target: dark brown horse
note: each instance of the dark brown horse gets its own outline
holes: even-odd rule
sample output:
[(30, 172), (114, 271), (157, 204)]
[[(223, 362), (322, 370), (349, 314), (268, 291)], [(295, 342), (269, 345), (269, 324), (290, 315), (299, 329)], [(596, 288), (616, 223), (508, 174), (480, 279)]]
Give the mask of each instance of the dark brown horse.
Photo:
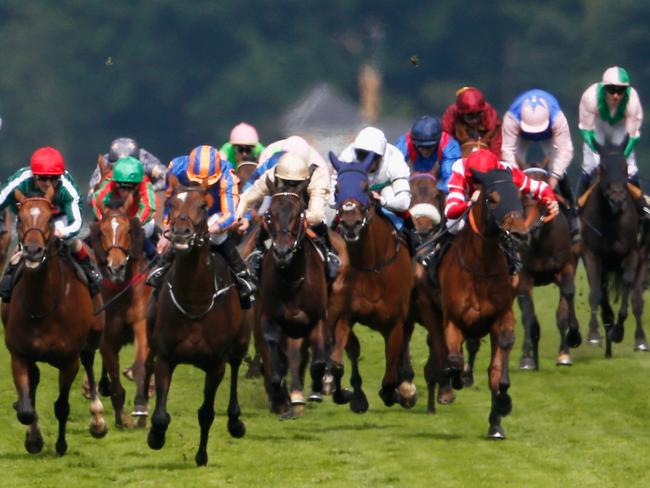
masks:
[(18, 238), (22, 247), (24, 270), (14, 289), (11, 301), (2, 305), (2, 318), (5, 325), (5, 342), (11, 355), (12, 372), (19, 400), (14, 404), (19, 422), (30, 427), (24, 445), (29, 454), (42, 451), (43, 441), (38, 424), (38, 416), (35, 409), (36, 391), (40, 378), (37, 362), (45, 362), (59, 369), (59, 396), (54, 405), (55, 414), (59, 425), (55, 451), (61, 456), (67, 451), (66, 426), (70, 410), (69, 391), (79, 369), (80, 359), (89, 378), (92, 417), (90, 431), (94, 437), (104, 437), (107, 427), (103, 417), (103, 406), (99, 398), (93, 372), (94, 355), (100, 341), (104, 320), (103, 314), (93, 315), (94, 308), (101, 305), (101, 298), (92, 299), (86, 286), (79, 278), (70, 262), (59, 254), (59, 242), (54, 236), (54, 227), (51, 221), (53, 211), (52, 200), (54, 191), (51, 187), (45, 197), (27, 198), (17, 189), (15, 196), (20, 205), (18, 217)]
[[(413, 284), (413, 272), (408, 250), (393, 225), (370, 200), (367, 170), (372, 162), (371, 155), (362, 163), (343, 163), (330, 152), (330, 159), (338, 173), (336, 191), (337, 217), (337, 229), (344, 238), (349, 258), (349, 267), (344, 280), (345, 289), (341, 296), (331, 301), (328, 313), (328, 326), (333, 332), (333, 345), (331, 355), (331, 371), (334, 377), (333, 400), (339, 404), (350, 402), (350, 408), (356, 412), (365, 412), (368, 407), (368, 401), (361, 387), (362, 381), (358, 366), (361, 346), (352, 331), (353, 324), (360, 322), (381, 333), (385, 343), (386, 367), (379, 394), (386, 406), (390, 406), (397, 402), (406, 407), (414, 406), (416, 397), (416, 390), (410, 378), (404, 376), (401, 372), (412, 369), (404, 365), (409, 359), (404, 357), (404, 325), (409, 312), (411, 291)], [(351, 394), (340, 387), (343, 374), (343, 349), (346, 349), (352, 365), (351, 384), (354, 390)]]
[[(560, 336), (559, 355), (555, 364), (567, 366), (571, 365), (570, 348), (578, 347), (582, 341), (574, 306), (575, 290), (574, 280), (579, 256), (575, 251), (570, 235), (568, 219), (563, 212), (548, 223), (543, 223), (544, 215), (539, 212), (539, 206), (530, 197), (525, 197), (525, 208), (527, 216), (534, 216), (534, 222), (529, 231), (528, 238), (522, 253), (523, 268), (520, 274), (518, 301), (522, 316), (524, 331), (524, 339), (522, 345), (522, 356), (519, 367), (525, 370), (539, 370), (538, 348), (540, 336), (540, 326), (536, 316), (532, 296), (534, 287), (553, 283), (558, 286), (560, 298), (556, 314), (556, 321)], [(546, 179), (547, 173), (541, 168), (531, 168), (525, 171), (532, 179)]]
[[(289, 363), (294, 365), (292, 391), (294, 395), (303, 391), (299, 366), (302, 361), (301, 353), (302, 345), (297, 339), (308, 339), (314, 356), (311, 365), (312, 391), (318, 394), (322, 391), (322, 380), (326, 365), (324, 329), (328, 297), (328, 292), (323, 259), (312, 241), (306, 237), (308, 225), (305, 220), (305, 198), (306, 182), (297, 188), (287, 190), (279, 187), (272, 190), (272, 198), (269, 210), (264, 217), (264, 225), (273, 243), (262, 261), (259, 331), (264, 340), (256, 342), (262, 346), (261, 354), (264, 361), (265, 382), (273, 411), (284, 417), (293, 415), (290, 399), (284, 381)], [(291, 362), (287, 356), (288, 351), (292, 353)], [(293, 402), (300, 403), (300, 399), (296, 397)]]
[(500, 235), (504, 233), (525, 234), (526, 229), (521, 202), (510, 172), (506, 170), (493, 170), (487, 173), (473, 173), (473, 179), (480, 183), (481, 193), (477, 204), (469, 209), (469, 223), (458, 234), (450, 245), (439, 266), (439, 271), (444, 335), (448, 351), (447, 368), (454, 388), (463, 388), (461, 377), (464, 365), (462, 349), (463, 341), (467, 338), (479, 338), (489, 334), (491, 341), (491, 361), (488, 374), (492, 398), (488, 438), (504, 438), (505, 434), (501, 426), (501, 417), (510, 414), (512, 403), (507, 391), (510, 387), (509, 370), (509, 355), (514, 343), (514, 333), (515, 319), (512, 307), (517, 290), (516, 278), (510, 276), (506, 259), (500, 248)]
[[(628, 314), (628, 302), (638, 271), (640, 257), (638, 236), (639, 230), (639, 218), (628, 186), (627, 167), (626, 159), (623, 153), (624, 144), (619, 146), (609, 144), (598, 148), (601, 158), (598, 173), (598, 182), (579, 200), (583, 205), (581, 211), (583, 243), (583, 259), (587, 273), (590, 288), (589, 301), (591, 312), (588, 341), (600, 342), (597, 314), (600, 305), (602, 319), (606, 334), (605, 356), (612, 357), (611, 342), (622, 342), (624, 334), (624, 323)], [(616, 322), (609, 298), (609, 290), (610, 278), (620, 295), (621, 303)], [(632, 310), (636, 314), (643, 308), (637, 304)], [(639, 314), (637, 324), (642, 320)]]
[(148, 437), (148, 445), (153, 449), (161, 449), (165, 442), (165, 434), (171, 419), (166, 406), (173, 372), (178, 364), (191, 364), (205, 371), (204, 400), (198, 411), (200, 430), (200, 444), (195, 458), (197, 465), (206, 465), (208, 460), (207, 447), (209, 431), (215, 415), (214, 406), (215, 396), (225, 372), (226, 362), (231, 368), (230, 398), (228, 408), (228, 429), (232, 437), (240, 438), (245, 434), (245, 425), (240, 419), (240, 410), (237, 394), (238, 370), (248, 346), (250, 330), (242, 326), (242, 312), (235, 282), (225, 262), (220, 256), (209, 253), (210, 240), (207, 223), (208, 194), (205, 186), (181, 188), (173, 175), (170, 179), (171, 189), (169, 223), (170, 227), (169, 236), (173, 250), (176, 254), (173, 265), (165, 277), (158, 299), (150, 301), (148, 321), (149, 342), (155, 361), (156, 406), (151, 418), (151, 427)]
[(125, 391), (120, 380), (119, 352), (124, 345), (131, 341), (135, 343), (135, 360), (133, 364), (133, 377), (136, 384), (136, 395), (134, 401), (134, 409), (131, 415), (137, 417), (140, 425), (146, 422), (149, 378), (152, 366), (144, 367), (149, 354), (147, 337), (146, 318), (147, 304), (152, 288), (145, 285), (144, 280), (146, 276), (146, 261), (142, 252), (143, 231), (139, 221), (125, 214), (124, 209), (130, 206), (130, 200), (126, 202), (116, 202), (112, 206), (100, 207), (102, 220), (91, 225), (91, 239), (94, 251), (104, 278), (102, 290), (106, 318), (103, 338), (100, 348), (104, 364), (100, 386), (101, 391), (110, 394), (115, 413), (115, 420), (118, 427), (123, 427), (123, 408), (125, 401)]

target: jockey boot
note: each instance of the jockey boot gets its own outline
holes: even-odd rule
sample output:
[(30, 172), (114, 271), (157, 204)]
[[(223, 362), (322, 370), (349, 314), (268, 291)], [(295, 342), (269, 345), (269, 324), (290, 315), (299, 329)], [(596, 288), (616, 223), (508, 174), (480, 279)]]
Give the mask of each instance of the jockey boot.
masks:
[(439, 287), (438, 272), (438, 268), (444, 254), (451, 243), (454, 235), (444, 226), (442, 232), (436, 236), (435, 236), (433, 241), (428, 247), (428, 252), (417, 257), (417, 261), (425, 267), (430, 281), (434, 287)]
[(320, 223), (311, 227), (317, 236), (312, 240), (324, 251), (326, 263), (326, 272), (328, 281), (333, 281), (338, 273), (341, 263), (338, 255), (330, 240), (327, 225), (323, 222)]
[(96, 296), (100, 291), (99, 287), (103, 278), (98, 268), (88, 254), (84, 256), (79, 256), (79, 253), (73, 253), (72, 255), (83, 270), (87, 280), (90, 293), (92, 297)]
[(638, 174), (636, 174), (631, 177), (627, 178), (629, 182), (640, 190), (640, 195), (637, 199), (633, 197), (633, 200), (641, 221), (645, 221), (650, 220), (650, 208), (648, 205), (648, 197), (644, 194), (643, 190), (640, 185)]
[(499, 240), (499, 245), (507, 260), (509, 273), (512, 275), (518, 274), (523, 268), (523, 263), (519, 251), (515, 242), (511, 235), (503, 233)]
[(409, 252), (409, 256), (412, 257), (416, 256), (417, 247), (419, 243), (419, 238), (415, 230), (415, 226), (410, 214), (404, 217), (402, 231), (405, 238), (406, 242)]
[(254, 279), (259, 283), (261, 278), (261, 266), (263, 258), (267, 250), (265, 245), (265, 241), (268, 236), (266, 231), (263, 226), (260, 226), (258, 234), (256, 238), (254, 250), (247, 256), (246, 261), (249, 270)]
[(574, 195), (572, 191), (568, 175), (565, 175), (559, 180), (557, 188), (560, 194), (566, 202), (565, 211), (569, 225), (570, 233), (573, 243), (581, 242), (580, 225), (579, 210), (576, 204)]
[(225, 241), (217, 245), (211, 245), (211, 247), (224, 257), (229, 266), (234, 273), (237, 280), (242, 308), (250, 307), (250, 302), (254, 301), (254, 296), (257, 289), (255, 282), (241, 256), (231, 236), (228, 236)]
[(155, 245), (151, 238), (143, 237), (143, 252), (148, 261), (151, 262), (158, 256)]
[(151, 263), (152, 269), (146, 279), (145, 283), (149, 286), (156, 288), (156, 295), (160, 286), (162, 279), (172, 264), (174, 257), (174, 252), (170, 249), (163, 253), (156, 256)]
[(7, 266), (1, 279), (0, 280), (0, 296), (5, 303), (9, 303), (11, 297), (16, 271), (18, 269), (20, 261), (14, 262), (10, 261)]

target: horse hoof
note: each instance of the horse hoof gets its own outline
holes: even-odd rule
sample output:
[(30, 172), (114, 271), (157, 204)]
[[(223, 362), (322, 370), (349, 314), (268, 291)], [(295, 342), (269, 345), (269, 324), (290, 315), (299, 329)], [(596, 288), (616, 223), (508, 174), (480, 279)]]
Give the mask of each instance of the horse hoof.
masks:
[(91, 424), (89, 430), (92, 437), (98, 439), (105, 437), (108, 431), (108, 428), (105, 421), (102, 419), (99, 423), (95, 424)]
[(499, 425), (491, 425), (488, 430), (487, 437), (488, 439), (503, 440), (506, 438), (504, 429)]
[(148, 415), (148, 407), (145, 405), (136, 405), (131, 413), (132, 418), (133, 417), (147, 417)]
[(607, 334), (608, 339), (613, 342), (616, 343), (621, 343), (624, 337), (624, 328), (621, 326), (617, 325), (608, 329)]
[(455, 393), (451, 387), (446, 386), (439, 389), (438, 396), (438, 403), (442, 405), (447, 405), (452, 403), (455, 401), (456, 397)]
[(522, 357), (520, 361), (519, 368), (521, 370), (532, 371), (537, 370), (537, 366), (535, 363), (534, 359), (530, 357)]
[(30, 454), (36, 454), (42, 451), (44, 444), (44, 440), (39, 430), (34, 437), (35, 438), (30, 438), (30, 432), (27, 432), (26, 439), (24, 444), (26, 451)]
[(294, 410), (291, 406), (287, 410), (279, 414), (278, 417), (279, 420), (282, 421), (293, 419), (295, 419)]
[(580, 333), (579, 329), (575, 328), (576, 329), (569, 329), (568, 333), (567, 334), (567, 343), (570, 348), (576, 348), (580, 346), (582, 342), (582, 337)]
[(600, 334), (597, 330), (590, 330), (588, 333), (587, 338), (587, 342), (590, 346), (591, 345), (599, 346), (602, 342), (602, 338)]
[(362, 392), (359, 394), (354, 395), (350, 403), (350, 410), (355, 413), (361, 414), (367, 412), (369, 406), (368, 401), (365, 394)]
[(165, 433), (163, 432), (159, 433), (155, 432), (153, 426), (148, 433), (147, 441), (148, 445), (151, 449), (160, 450), (164, 446), (165, 442)]
[(332, 374), (328, 373), (327, 373), (323, 376), (322, 385), (323, 383), (322, 391), (323, 395), (329, 395), (332, 393), (333, 389), (333, 385), (334, 379)]
[(64, 440), (59, 440), (56, 442), (55, 449), (56, 451), (59, 456), (63, 456), (66, 452), (68, 447), (67, 444), (68, 443)]
[(462, 375), (460, 370), (452, 370), (450, 373), (451, 384), (454, 389), (459, 390), (463, 388), (465, 386), (462, 379)]
[(290, 397), (291, 399), (291, 403), (293, 406), (298, 405), (302, 405), (303, 407), (306, 403), (305, 399), (302, 393), (303, 392), (296, 391), (298, 392), (292, 392)]
[(570, 355), (564, 353), (559, 355), (556, 361), (556, 365), (559, 366), (572, 366), (572, 361)]
[(341, 405), (346, 404), (350, 402), (353, 396), (353, 392), (347, 389), (339, 389), (334, 391), (333, 395), (333, 399), (336, 404)]
[(237, 419), (238, 420), (228, 421), (228, 430), (232, 438), (241, 438), (245, 436), (246, 430), (245, 424), (241, 420)]
[(198, 451), (196, 455), (195, 459), (197, 466), (206, 466), (208, 461), (208, 456), (206, 451)]
[(400, 385), (398, 389), (399, 395), (399, 402), (402, 407), (408, 409), (412, 408), (416, 404), (417, 400), (417, 393), (415, 385), (412, 383), (407, 381), (403, 381)]
[(307, 401), (321, 403), (323, 400), (323, 394), (317, 392), (312, 392), (309, 396)]
[(637, 342), (634, 347), (634, 351), (637, 351), (648, 352), (649, 350), (648, 344), (644, 341), (639, 341), (641, 342)]
[(399, 402), (400, 398), (398, 393), (395, 388), (384, 388), (382, 387), (379, 391), (379, 395), (383, 402), (384, 402), (385, 406), (390, 407)]
[(463, 371), (462, 375), (461, 373), (461, 377), (462, 383), (464, 388), (468, 388), (473, 386), (474, 384), (473, 372), (471, 371)]

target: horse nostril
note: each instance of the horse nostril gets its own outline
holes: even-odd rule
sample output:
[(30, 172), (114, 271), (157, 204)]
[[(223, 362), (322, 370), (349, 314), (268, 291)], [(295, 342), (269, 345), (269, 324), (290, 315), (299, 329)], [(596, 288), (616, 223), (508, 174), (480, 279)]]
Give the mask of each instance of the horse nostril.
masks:
[(24, 246), (25, 255), (32, 257), (37, 256), (43, 253), (44, 252), (44, 248), (42, 246), (38, 245), (28, 245)]

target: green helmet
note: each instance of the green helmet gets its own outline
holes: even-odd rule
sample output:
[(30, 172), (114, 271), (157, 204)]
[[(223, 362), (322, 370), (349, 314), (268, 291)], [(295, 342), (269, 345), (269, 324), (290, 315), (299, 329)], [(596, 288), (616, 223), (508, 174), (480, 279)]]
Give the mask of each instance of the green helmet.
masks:
[(120, 183), (129, 183), (136, 184), (142, 182), (144, 175), (144, 169), (142, 164), (138, 159), (129, 156), (118, 159), (115, 164), (113, 170), (113, 181)]

